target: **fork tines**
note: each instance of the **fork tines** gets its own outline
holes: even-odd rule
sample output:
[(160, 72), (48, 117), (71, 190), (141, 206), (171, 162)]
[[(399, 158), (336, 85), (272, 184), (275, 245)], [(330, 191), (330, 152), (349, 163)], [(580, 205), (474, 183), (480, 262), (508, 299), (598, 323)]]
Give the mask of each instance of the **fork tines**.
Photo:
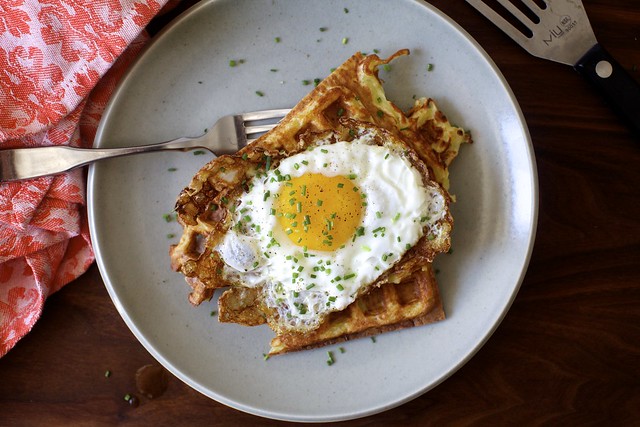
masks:
[[(261, 134), (267, 132), (276, 126), (281, 119), (291, 110), (289, 109), (274, 109), (272, 110), (265, 110), (241, 114), (235, 117), (236, 119), (242, 122), (242, 126), (244, 129), (244, 133), (248, 136), (252, 136)], [(248, 125), (252, 122), (265, 122), (268, 121), (271, 123)], [(249, 141), (253, 141), (254, 139), (249, 139)]]

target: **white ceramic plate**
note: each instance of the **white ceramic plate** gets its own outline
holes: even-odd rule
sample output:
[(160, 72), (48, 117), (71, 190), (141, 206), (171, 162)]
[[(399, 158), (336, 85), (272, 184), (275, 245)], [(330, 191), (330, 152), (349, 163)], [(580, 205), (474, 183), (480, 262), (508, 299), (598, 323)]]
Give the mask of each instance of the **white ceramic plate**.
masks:
[[(209, 313), (216, 308), (215, 299), (194, 309), (187, 301), (188, 288), (180, 275), (169, 270), (168, 245), (176, 240), (181, 228), (174, 222), (165, 222), (164, 215), (171, 212), (177, 195), (195, 173), (212, 156), (189, 153), (163, 153), (116, 159), (95, 165), (90, 169), (88, 190), (90, 225), (100, 270), (117, 309), (140, 342), (178, 378), (209, 397), (240, 410), (270, 418), (299, 421), (330, 421), (361, 417), (395, 407), (431, 389), (461, 367), (491, 335), (510, 306), (525, 272), (534, 239), (537, 209), (537, 185), (534, 158), (526, 126), (516, 101), (500, 73), (479, 46), (458, 26), (429, 5), (418, 1), (219, 0), (201, 2), (156, 39), (123, 80), (105, 113), (95, 142), (99, 148), (150, 143), (203, 132), (219, 117), (229, 113), (292, 106), (313, 87), (302, 82), (324, 77), (357, 50), (386, 56), (401, 48), (409, 48), (412, 55), (395, 60), (390, 71), (381, 71), (389, 97), (405, 109), (412, 104), (412, 95), (434, 97), (453, 122), (472, 130), (476, 144), (464, 147), (452, 170), (452, 190), (459, 198), (453, 209), (456, 222), (452, 255), (442, 255), (436, 263), (447, 319), (437, 324), (392, 333), (346, 343), (342, 354), (337, 346), (262, 360), (272, 334), (267, 327), (250, 328), (217, 322)], [(336, 361), (331, 367), (326, 364), (328, 350), (333, 351)]]

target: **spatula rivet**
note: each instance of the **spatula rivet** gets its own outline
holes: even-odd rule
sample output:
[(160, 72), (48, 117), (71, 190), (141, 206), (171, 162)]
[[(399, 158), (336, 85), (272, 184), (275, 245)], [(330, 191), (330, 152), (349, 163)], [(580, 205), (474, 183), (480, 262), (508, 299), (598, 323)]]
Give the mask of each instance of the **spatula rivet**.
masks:
[(611, 63), (605, 60), (600, 60), (596, 65), (595, 70), (597, 75), (601, 78), (607, 78), (611, 76), (613, 71), (613, 68)]

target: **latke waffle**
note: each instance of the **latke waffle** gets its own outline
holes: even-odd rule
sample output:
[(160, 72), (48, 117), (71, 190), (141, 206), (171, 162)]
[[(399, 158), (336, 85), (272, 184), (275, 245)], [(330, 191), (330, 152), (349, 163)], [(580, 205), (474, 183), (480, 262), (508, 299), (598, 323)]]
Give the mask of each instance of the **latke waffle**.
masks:
[[(450, 124), (431, 99), (418, 99), (412, 109), (405, 114), (386, 98), (376, 70), (398, 56), (408, 54), (408, 50), (402, 50), (384, 60), (375, 55), (364, 56), (358, 53), (344, 63), (297, 104), (278, 126), (233, 156), (221, 156), (203, 167), (181, 193), (176, 204), (179, 221), (184, 229), (180, 243), (171, 248), (172, 267), (183, 273), (192, 289), (188, 299), (195, 305), (211, 298), (216, 288), (231, 286), (219, 299), (219, 319), (223, 322), (233, 322), (251, 326), (267, 322), (273, 314), (262, 302), (259, 289), (235, 286), (221, 275), (222, 261), (214, 249), (228, 224), (229, 216), (225, 201), (232, 200), (242, 191), (246, 181), (259, 172), (264, 163), (304, 150), (314, 135), (332, 132), (347, 138), (357, 124), (382, 128), (411, 149), (428, 168), (428, 174), (445, 189), (449, 188), (448, 167), (457, 154), (461, 143), (471, 142), (470, 134)], [(448, 237), (441, 242), (423, 243), (421, 247), (426, 249), (413, 248), (380, 280), (346, 309), (329, 315), (316, 330), (305, 334), (278, 329), (269, 321), (277, 336), (272, 340), (270, 355), (316, 347), (349, 339), (433, 322), (445, 318), (430, 262), (437, 252), (447, 251), (449, 244)]]

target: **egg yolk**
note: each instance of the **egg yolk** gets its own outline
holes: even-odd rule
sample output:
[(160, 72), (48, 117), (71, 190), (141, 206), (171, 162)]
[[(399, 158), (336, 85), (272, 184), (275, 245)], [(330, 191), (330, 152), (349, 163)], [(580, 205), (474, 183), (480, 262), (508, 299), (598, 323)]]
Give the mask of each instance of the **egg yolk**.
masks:
[(279, 223), (292, 242), (299, 246), (313, 250), (330, 251), (336, 250), (354, 236), (360, 226), (363, 209), (366, 204), (366, 196), (354, 183), (355, 176), (336, 176), (330, 177), (320, 174), (308, 173), (299, 177), (293, 178), (282, 186), (275, 208)]

